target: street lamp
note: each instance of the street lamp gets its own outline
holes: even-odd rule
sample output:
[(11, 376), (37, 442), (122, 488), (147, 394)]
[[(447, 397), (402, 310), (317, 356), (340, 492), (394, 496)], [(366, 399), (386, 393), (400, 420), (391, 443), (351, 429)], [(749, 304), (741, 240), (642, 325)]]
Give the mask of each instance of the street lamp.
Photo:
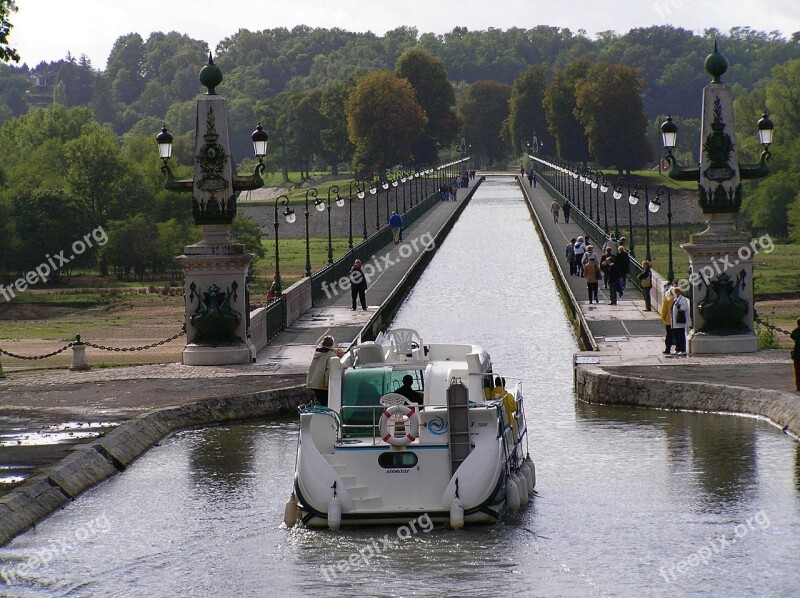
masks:
[(275, 294), (279, 297), (282, 293), (281, 279), (279, 265), (279, 230), (278, 205), (279, 203), (284, 206), (283, 214), (287, 223), (293, 223), (296, 219), (295, 211), (288, 207), (289, 199), (287, 195), (281, 195), (275, 199), (274, 212), (275, 251), (275, 265), (274, 288)]
[(669, 188), (663, 185), (659, 185), (656, 190), (658, 195), (652, 200), (648, 206), (649, 210), (654, 213), (658, 212), (662, 204), (661, 196), (666, 195), (667, 201), (668, 246), (668, 267), (667, 280), (671, 283), (674, 279), (672, 243), (672, 221), (671, 198), (671, 193)]
[[(601, 180), (600, 184), (599, 189), (603, 194), (604, 229), (607, 235), (609, 231), (609, 226), (607, 208), (607, 193), (609, 189), (608, 181), (608, 177), (602, 171), (598, 171), (602, 180)], [(598, 213), (599, 211), (599, 205), (598, 207)]]
[(632, 210), (632, 206), (638, 204), (639, 198), (635, 190), (631, 192), (630, 184), (626, 181), (628, 197), (629, 225), (629, 230), (630, 242), (628, 250), (631, 256), (635, 257), (634, 248), (633, 227)]
[(316, 188), (311, 188), (307, 190), (305, 197), (305, 210), (304, 214), (305, 218), (305, 240), (306, 252), (305, 275), (309, 278), (311, 275), (310, 247), (309, 224), (309, 199), (312, 197), (316, 206), (318, 201), (317, 197), (318, 193)]
[[(377, 188), (378, 182), (373, 178), (369, 184), (369, 191), (370, 195), (377, 195)], [(379, 205), (379, 201), (376, 196), (376, 230), (380, 230), (379, 208), (378, 210)]]
[(614, 235), (615, 239), (619, 239), (620, 236), (618, 222), (618, 202), (622, 197), (622, 186), (626, 182), (624, 177), (620, 177), (615, 185), (614, 190), (612, 194), (614, 201), (614, 218), (615, 230)]
[(637, 205), (640, 199), (639, 192), (643, 188), (644, 192), (646, 209), (645, 210), (646, 224), (646, 253), (645, 260), (651, 261), (650, 233), (649, 226), (649, 213), (654, 210), (650, 209), (650, 204), (647, 187), (642, 180), (637, 180), (635, 186), (634, 191), (628, 196), (629, 206)]
[[(331, 192), (335, 192), (335, 202), (338, 207), (344, 207), (344, 199), (339, 194), (339, 187), (336, 185), (331, 185), (328, 189), (327, 196), (327, 200), (326, 204), (322, 206), (322, 209), (327, 209), (328, 239), (328, 265), (334, 264), (333, 263), (332, 232), (331, 219)], [(319, 204), (317, 207), (318, 211), (321, 211)]]
[(382, 175), (380, 184), (382, 189), (386, 192), (385, 196), (386, 210), (386, 217), (388, 223), (389, 215), (389, 192), (390, 184), (387, 178), (387, 174)]

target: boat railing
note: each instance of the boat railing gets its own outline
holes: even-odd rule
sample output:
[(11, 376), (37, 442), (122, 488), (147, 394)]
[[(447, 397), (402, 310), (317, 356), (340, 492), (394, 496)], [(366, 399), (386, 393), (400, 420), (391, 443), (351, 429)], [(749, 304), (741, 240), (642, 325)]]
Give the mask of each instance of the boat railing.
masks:
[(350, 438), (367, 438), (372, 437), (373, 444), (377, 443), (376, 439), (379, 419), (383, 411), (383, 406), (341, 406), (341, 413), (342, 426), (339, 430), (338, 440), (342, 440)]

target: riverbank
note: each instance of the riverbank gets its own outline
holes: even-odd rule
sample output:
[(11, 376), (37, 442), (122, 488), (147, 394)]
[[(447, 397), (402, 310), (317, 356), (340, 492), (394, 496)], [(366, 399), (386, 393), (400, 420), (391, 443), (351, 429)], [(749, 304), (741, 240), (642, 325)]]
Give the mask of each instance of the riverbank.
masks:
[(585, 279), (570, 275), (564, 249), (571, 237), (588, 235), (574, 223), (554, 222), (549, 209), (553, 199), (544, 185), (533, 188), (520, 183), (539, 234), (542, 239), (555, 280), (581, 343), (586, 350), (576, 354), (574, 361), (574, 390), (579, 399), (590, 403), (740, 414), (764, 418), (796, 438), (800, 437), (800, 393), (795, 392), (791, 361), (787, 350), (760, 351), (752, 354), (664, 356), (664, 327), (659, 315), (657, 299), (652, 312), (645, 311), (641, 292), (631, 285), (615, 306), (609, 305), (607, 290), (599, 289), (600, 303), (588, 304)]

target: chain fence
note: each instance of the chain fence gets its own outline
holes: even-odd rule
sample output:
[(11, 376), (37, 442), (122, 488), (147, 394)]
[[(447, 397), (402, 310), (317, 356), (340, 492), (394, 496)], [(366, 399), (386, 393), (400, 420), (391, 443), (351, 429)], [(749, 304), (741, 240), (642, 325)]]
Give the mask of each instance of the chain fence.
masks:
[(754, 320), (760, 325), (765, 327), (770, 330), (774, 332), (779, 332), (786, 335), (790, 335), (791, 331), (784, 330), (772, 324), (767, 321), (761, 319), (757, 312), (754, 316)]
[(68, 343), (59, 349), (46, 354), (33, 356), (19, 355), (9, 351), (0, 348), (0, 354), (16, 359), (32, 361), (45, 359), (59, 354), (76, 345), (82, 345), (105, 351), (116, 352), (131, 352), (142, 351), (164, 345), (186, 334), (186, 326), (184, 324), (179, 332), (163, 340), (146, 345), (134, 347), (110, 347), (89, 342), (82, 342), (80, 335), (76, 335), (76, 340)]

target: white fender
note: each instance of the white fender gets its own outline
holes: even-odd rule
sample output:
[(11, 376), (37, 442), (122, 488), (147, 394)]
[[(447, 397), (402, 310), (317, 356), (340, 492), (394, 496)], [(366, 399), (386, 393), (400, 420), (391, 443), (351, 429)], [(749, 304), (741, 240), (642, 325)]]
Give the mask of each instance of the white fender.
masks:
[(284, 513), (284, 522), (287, 527), (291, 527), (295, 525), (299, 518), (299, 510), (295, 494), (293, 491), (289, 498), (285, 504)]
[(520, 503), (522, 507), (527, 506), (528, 502), (527, 480), (522, 477), (516, 473), (513, 473), (512, 476), (519, 490), (520, 498)]
[(531, 488), (535, 488), (536, 481), (536, 477), (535, 466), (529, 455), (526, 457), (525, 462), (529, 467), (531, 474), (532, 485)]
[(328, 525), (331, 530), (338, 530), (341, 525), (342, 508), (341, 503), (338, 497), (333, 497), (328, 504)]
[(513, 511), (518, 511), (521, 507), (519, 490), (512, 478), (508, 475), (505, 487), (506, 501), (509, 508)]
[(519, 470), (520, 474), (524, 477), (526, 483), (529, 496), (533, 494), (533, 484), (532, 473), (526, 461), (523, 461), (522, 465), (521, 465)]
[(458, 498), (454, 498), (450, 507), (450, 525), (452, 529), (460, 529), (464, 527), (464, 507), (462, 503)]

